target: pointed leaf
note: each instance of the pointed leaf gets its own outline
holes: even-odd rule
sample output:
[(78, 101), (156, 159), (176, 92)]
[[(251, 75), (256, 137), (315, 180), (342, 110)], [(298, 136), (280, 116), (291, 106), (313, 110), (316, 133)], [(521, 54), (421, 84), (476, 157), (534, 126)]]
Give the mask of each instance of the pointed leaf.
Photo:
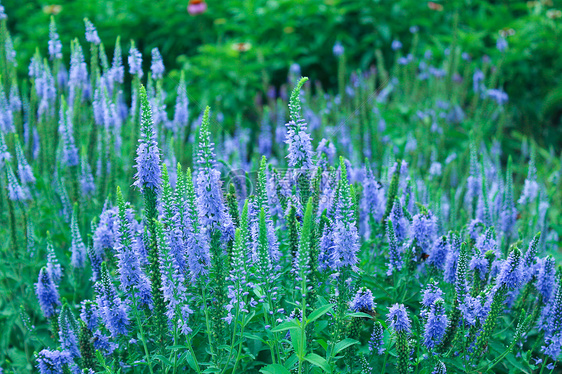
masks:
[(260, 370), (260, 373), (267, 374), (290, 374), (290, 371), (280, 364), (270, 364)]
[(348, 348), (348, 347), (359, 343), (358, 341), (350, 338), (347, 338), (341, 341), (336, 344), (334, 350), (334, 354), (336, 354), (345, 349)]
[(305, 358), (305, 360), (311, 363), (316, 366), (322, 368), (325, 372), (330, 373), (331, 371), (330, 365), (328, 363), (326, 359), (314, 353), (309, 353)]
[(333, 304), (327, 304), (329, 305), (324, 305), (312, 312), (308, 318), (307, 319), (307, 324), (312, 322), (319, 318), (325, 314), (333, 308)]
[(284, 322), (275, 327), (271, 329), (271, 332), (279, 332), (286, 331), (292, 328), (300, 328), (299, 324), (294, 320), (292, 320), (290, 321)]

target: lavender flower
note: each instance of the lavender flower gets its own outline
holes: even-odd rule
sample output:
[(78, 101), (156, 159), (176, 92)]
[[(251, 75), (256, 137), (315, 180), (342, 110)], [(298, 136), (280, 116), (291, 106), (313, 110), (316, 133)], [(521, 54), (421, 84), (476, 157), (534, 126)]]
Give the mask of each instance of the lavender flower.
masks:
[[(381, 184), (375, 180), (372, 169), (368, 168), (366, 171), (366, 175), (363, 184), (363, 190), (364, 192), (360, 203), (361, 213), (362, 211), (361, 217), (364, 217), (365, 219), (363, 224), (368, 227), (371, 219), (375, 222), (380, 222), (383, 216), (385, 207), (385, 192)], [(391, 219), (395, 220), (395, 217), (393, 217), (391, 212)]]
[(230, 216), (224, 203), (224, 197), (220, 188), (221, 184), (220, 179), (220, 172), (214, 168), (215, 164), (213, 144), (210, 140), (209, 123), (209, 113), (210, 109), (208, 106), (205, 110), (199, 134), (197, 162), (199, 169), (197, 175), (197, 198), (199, 214), (199, 222), (203, 228), (207, 229), (210, 236), (212, 230), (220, 228), (224, 236), (227, 240), (233, 238), (234, 234), (234, 227)]
[(142, 55), (138, 50), (133, 44), (130, 49), (129, 52), (128, 62), (129, 66), (129, 70), (130, 74), (135, 75), (136, 75), (140, 78), (142, 78), (143, 74), (144, 74), (142, 68)]
[(424, 330), (424, 344), (430, 351), (441, 344), (445, 335), (446, 330), (448, 326), (448, 319), (445, 313), (444, 299), (438, 298), (431, 306), (428, 318)]
[(26, 190), (22, 187), (18, 181), (10, 164), (8, 164), (6, 169), (8, 182), (8, 196), (10, 200), (15, 201), (20, 201), (22, 202), (28, 199), (28, 194)]
[(75, 268), (82, 268), (85, 266), (86, 252), (86, 248), (83, 242), (79, 229), (77, 215), (77, 207), (75, 204), (73, 211), (71, 225), (71, 238), (72, 236), (70, 252), (71, 250), (71, 265)]
[(133, 185), (139, 188), (143, 192), (146, 188), (156, 192), (160, 191), (162, 182), (160, 164), (160, 155), (153, 128), (152, 113), (148, 101), (145, 88), (141, 84), (140, 94), (142, 110), (141, 121), (141, 137), (137, 151), (136, 163), (135, 167), (137, 171)]
[(537, 278), (536, 288), (541, 295), (545, 304), (548, 304), (552, 298), (554, 294), (555, 286), (555, 273), (556, 271), (555, 266), (555, 262), (552, 256), (548, 256), (541, 261), (541, 264)]
[(118, 348), (117, 344), (109, 341), (109, 336), (105, 335), (99, 329), (93, 333), (94, 347), (95, 349), (101, 351), (106, 357), (112, 354), (114, 350)]
[(501, 254), (497, 242), (495, 238), (495, 232), (493, 227), (489, 227), (485, 233), (479, 235), (475, 243), (475, 247), (480, 250), (481, 254), (485, 254), (486, 252), (491, 251), (495, 253), (496, 257), (500, 258)]
[(8, 148), (6, 144), (4, 135), (2, 131), (0, 131), (0, 169), (2, 169), (6, 161), (9, 161), (12, 157), (8, 150)]
[(250, 206), (252, 219), (251, 220), (251, 230), (254, 241), (254, 253), (257, 253), (259, 242), (259, 229), (260, 231), (258, 212), (263, 208), (265, 215), (265, 225), (268, 254), (272, 263), (277, 263), (281, 257), (281, 253), (279, 251), (279, 243), (276, 235), (273, 221), (271, 217), (269, 200), (267, 192), (267, 171), (266, 173), (267, 164), (265, 156), (262, 156), (262, 158), (258, 172), (258, 178), (256, 188), (255, 198)]
[(120, 45), (120, 39), (121, 38), (117, 37), (113, 58), (112, 65), (110, 72), (110, 76), (115, 83), (123, 83), (124, 75), (124, 68), (122, 60), (122, 53)]
[(319, 142), (319, 143), (317, 147), (316, 154), (317, 159), (321, 159), (323, 153), (327, 158), (328, 162), (330, 164), (334, 163), (334, 158), (336, 154), (336, 150), (334, 144), (330, 141), (324, 138)]
[(374, 312), (375, 307), (376, 303), (374, 301), (373, 295), (371, 291), (365, 287), (358, 290), (352, 301), (350, 303), (350, 307), (353, 311), (358, 312), (368, 313), (369, 314)]
[(288, 163), (289, 167), (294, 168), (307, 170), (311, 168), (312, 164), (312, 157), (313, 153), (310, 134), (306, 131), (307, 127), (305, 120), (301, 118), (300, 111), (300, 90), (308, 78), (301, 78), (292, 92), (289, 107), (290, 108), (291, 120), (286, 124), (287, 130), (287, 136), (285, 143), (289, 145), (288, 156), (289, 161)]
[(448, 255), (449, 246), (448, 245), (446, 236), (443, 236), (438, 239), (434, 243), (429, 256), (428, 262), (436, 267), (437, 269), (444, 270), (446, 263)]
[(12, 110), (8, 101), (4, 90), (3, 85), (0, 85), (0, 131), (7, 133), (15, 132), (14, 121)]
[(184, 218), (184, 235), (185, 239), (184, 243), (188, 253), (187, 254), (188, 264), (193, 281), (197, 279), (203, 274), (207, 274), (210, 261), (210, 256), (208, 242), (200, 230), (199, 221), (199, 215), (196, 202), (197, 198), (195, 192), (192, 180), (192, 174), (189, 168), (185, 176), (185, 200), (182, 204), (180, 213)]
[(62, 349), (70, 353), (71, 357), (76, 358), (80, 358), (81, 356), (79, 348), (78, 335), (79, 327), (77, 322), (68, 304), (66, 302), (62, 307), (59, 318), (59, 329), (60, 341)]
[(101, 280), (95, 284), (95, 288), (97, 296), (97, 303), (99, 306), (101, 316), (104, 324), (111, 334), (114, 337), (120, 334), (127, 334), (129, 322), (128, 311), (128, 307), (120, 298), (117, 294), (114, 286), (111, 280), (105, 263), (103, 263), (101, 267)]
[(486, 91), (486, 87), (484, 85), (484, 73), (480, 70), (476, 70), (473, 75), (472, 78), (472, 89), (473, 89), (475, 93), (483, 92)]
[(499, 52), (503, 53), (504, 52), (508, 49), (508, 44), (506, 39), (502, 36), (501, 36), (497, 39), (496, 44), (496, 48), (497, 48)]
[(423, 294), (423, 298), (421, 303), (425, 308), (429, 308), (433, 305), (436, 300), (442, 298), (443, 294), (443, 292), (438, 286), (438, 282), (433, 282), (429, 283)]
[(105, 257), (105, 250), (113, 248), (115, 239), (115, 223), (116, 209), (108, 209), (104, 206), (104, 210), (100, 216), (98, 226), (95, 228), (92, 240), (94, 244), (90, 247), (89, 252), (90, 262), (92, 263), (93, 275), (93, 281), (97, 280), (98, 272), (102, 262)]
[(395, 51), (400, 50), (402, 47), (402, 43), (398, 40), (393, 40), (392, 45), (391, 43), (391, 48)]
[[(32, 169), (26, 159), (18, 137), (16, 137), (16, 156), (18, 163), (18, 175), (23, 185), (24, 184), (34, 184), (36, 181), (35, 177), (34, 177)], [(0, 165), (1, 167), (1, 160)], [(0, 142), (1, 145), (1, 139)]]
[(184, 128), (188, 125), (189, 117), (188, 105), (189, 103), (183, 70), (180, 76), (180, 81), (177, 90), (177, 95), (175, 107), (174, 112), (174, 118), (173, 120), (174, 124), (174, 128), (177, 130)]
[(508, 289), (515, 289), (519, 287), (522, 281), (521, 260), (521, 254), (520, 249), (516, 248), (509, 254), (508, 258), (501, 267), (501, 271), (496, 280), (497, 287), (505, 285)]
[(416, 241), (419, 246), (424, 253), (429, 253), (431, 245), (437, 232), (437, 219), (430, 210), (425, 213), (421, 213), (414, 216), (413, 218), (411, 228), (410, 226), (411, 235)]
[(390, 213), (389, 218), (393, 223), (393, 227), (397, 242), (401, 244), (408, 239), (408, 233), (410, 226), (410, 222), (404, 217), (403, 208), (401, 204), (399, 199), (395, 199), (392, 209)]
[(531, 157), (529, 162), (529, 166), (527, 178), (525, 180), (523, 190), (521, 195), (518, 201), (518, 203), (522, 205), (533, 202), (538, 195), (539, 186), (536, 180), (535, 154), (534, 149), (531, 154)]
[(469, 295), (466, 295), (463, 300), (459, 305), (459, 310), (461, 311), (464, 322), (471, 326), (474, 326), (478, 320), (478, 319), (483, 313), (483, 307), (481, 301), (481, 296), (473, 297)]
[(502, 209), (500, 213), (500, 222), (502, 231), (506, 234), (510, 234), (514, 227), (516, 222), (517, 216), (517, 211), (515, 207), (514, 199), (513, 194), (513, 186), (511, 166), (511, 157), (509, 157), (508, 162), (506, 173), (506, 184), (503, 198)]
[(139, 301), (141, 305), (151, 306), (152, 301), (151, 292), (151, 286), (147, 276), (142, 269), (136, 252), (133, 247), (133, 240), (129, 218), (127, 214), (125, 203), (119, 187), (117, 193), (117, 199), (119, 207), (119, 219), (116, 225), (116, 233), (114, 248), (117, 253), (118, 263), (118, 267), (120, 278), (120, 287), (129, 297)]
[(450, 234), (450, 238), (448, 242), (449, 248), (447, 252), (447, 257), (445, 265), (444, 274), (444, 281), (448, 283), (454, 284), (458, 259), (460, 252), (460, 245), (461, 245), (459, 236), (453, 233), (454, 234)]
[(300, 127), (291, 121), (286, 125), (288, 129), (286, 142), (289, 146), (288, 153), (288, 163), (290, 167), (309, 169), (312, 165), (311, 159), (313, 154), (310, 135), (306, 131), (306, 124), (302, 123)]
[(45, 349), (36, 354), (37, 368), (41, 374), (65, 373), (65, 366), (71, 363), (72, 359), (70, 353), (66, 351), (60, 351), (56, 350), (52, 351)]
[(562, 350), (562, 284), (558, 276), (557, 285), (557, 289), (555, 298), (551, 302), (545, 309), (547, 313), (544, 329), (545, 331), (545, 346), (542, 347), (543, 351), (554, 360), (557, 360)]
[[(398, 59), (398, 64), (403, 65), (407, 65), (414, 60), (414, 58), (412, 54), (408, 54), (405, 56), (403, 56)], [(412, 145), (411, 143), (410, 145), (406, 148), (411, 149)]]
[(400, 251), (398, 242), (397, 241), (394, 230), (394, 224), (392, 220), (389, 220), (387, 224), (387, 234), (389, 245), (389, 254), (390, 260), (388, 264), (389, 268), (386, 275), (391, 275), (395, 271), (400, 271), (403, 266), (403, 262)]
[(158, 223), (157, 227), (158, 243), (161, 253), (161, 262), (160, 267), (162, 276), (163, 294), (166, 305), (166, 315), (171, 323), (177, 323), (180, 332), (185, 335), (189, 334), (192, 330), (189, 326), (188, 321), (189, 317), (193, 312), (187, 304), (187, 297), (186, 292), (185, 279), (178, 263), (176, 259), (170, 251), (169, 244), (169, 239), (164, 236), (162, 224)]
[(66, 104), (63, 97), (61, 105), (59, 124), (59, 132), (62, 144), (62, 162), (65, 166), (70, 167), (78, 165), (79, 163), (78, 151), (75, 142), (73, 134), (73, 127), (71, 122), (72, 116), (72, 111)]
[[(247, 259), (244, 252), (246, 245), (242, 230), (237, 227), (235, 234), (235, 240), (232, 258), (232, 265), (228, 279), (229, 283), (228, 288), (228, 293), (229, 303), (227, 306), (227, 310), (229, 310), (229, 315), (232, 316), (232, 308), (236, 312), (240, 311), (248, 313), (249, 306), (247, 302), (247, 297), (249, 293), (250, 286), (247, 277)], [(246, 215), (248, 206), (246, 201), (244, 208)]]
[(476, 241), (479, 237), (482, 230), (485, 226), (483, 222), (479, 219), (475, 219), (471, 220), (467, 227), (468, 234), (471, 239)]
[(325, 225), (320, 239), (319, 248), (319, 257), (318, 261), (320, 270), (324, 270), (328, 268), (335, 268), (333, 249), (334, 249), (333, 234), (333, 225), (331, 221), (330, 224)]
[(90, 300), (86, 300), (81, 303), (82, 304), (80, 316), (81, 320), (85, 323), (86, 327), (92, 332), (97, 330), (100, 320), (99, 308), (96, 303)]
[(526, 283), (535, 275), (538, 269), (536, 265), (537, 259), (538, 248), (541, 236), (540, 231), (531, 241), (529, 244), (528, 249), (523, 258), (521, 266), (523, 274), (523, 282)]
[(390, 327), (394, 328), (397, 333), (405, 332), (407, 334), (411, 334), (411, 323), (405, 308), (403, 304), (395, 304), (389, 308), (389, 312), (387, 315), (387, 322), (390, 323)]
[(489, 98), (493, 99), (500, 106), (506, 103), (507, 103), (508, 99), (509, 99), (508, 94), (503, 91), (499, 89), (488, 89), (486, 92), (486, 96)]
[(359, 237), (355, 217), (354, 205), (350, 187), (347, 177), (346, 167), (342, 158), (340, 158), (341, 177), (339, 183), (339, 197), (335, 209), (335, 218), (333, 235), (334, 247), (333, 252), (335, 268), (347, 267), (356, 268), (357, 258), (357, 253), (359, 249)]
[(84, 148), (82, 154), (80, 158), (80, 183), (81, 191), (83, 195), (88, 196), (92, 194), (96, 188), (90, 165), (87, 160), (87, 156)]
[(381, 356), (385, 351), (383, 336), (384, 332), (382, 325), (378, 320), (374, 325), (373, 330), (368, 346), (370, 352), (375, 353)]
[(38, 109), (36, 110), (39, 117), (46, 115), (50, 117), (54, 115), (54, 106), (53, 106), (56, 96), (55, 81), (47, 62), (42, 63), (39, 56), (37, 54), (35, 59), (30, 66), (30, 76), (35, 77), (35, 86), (36, 92), (40, 100)]
[[(345, 50), (342, 44), (338, 41), (337, 40), (333, 47), (333, 52), (334, 56), (339, 57), (343, 55), (345, 51)], [(299, 75), (300, 73), (300, 68), (299, 70)]]
[(38, 281), (35, 285), (36, 294), (42, 311), (45, 318), (50, 318), (56, 314), (57, 307), (61, 305), (60, 301), (60, 297), (55, 282), (53, 282), (51, 275), (47, 268), (43, 267), (40, 271)]
[(85, 62), (82, 48), (78, 41), (74, 40), (72, 44), (72, 49), (70, 65), (69, 78), (69, 94), (68, 101), (72, 107), (77, 91), (81, 89), (84, 90), (89, 82), (88, 77), (87, 66)]
[(158, 80), (162, 78), (164, 73), (165, 69), (163, 62), (162, 57), (158, 49), (159, 48), (153, 48), (151, 54), (152, 52), (152, 60), (151, 67), (152, 75), (153, 79)]
[(86, 18), (85, 20), (84, 18), (85, 26), (86, 30), (85, 37), (87, 41), (96, 45), (99, 45), (101, 42), (96, 29), (92, 22), (90, 21)]
[(487, 258), (485, 258), (484, 253), (477, 253), (471, 260), (469, 266), (471, 270), (477, 271), (482, 281), (483, 280), (484, 280), (490, 269), (489, 262)]
[(50, 39), (48, 43), (48, 50), (51, 60), (55, 59), (58, 60), (62, 59), (62, 44), (59, 37), (57, 32), (56, 25), (53, 15), (50, 20), (49, 33), (49, 37)]

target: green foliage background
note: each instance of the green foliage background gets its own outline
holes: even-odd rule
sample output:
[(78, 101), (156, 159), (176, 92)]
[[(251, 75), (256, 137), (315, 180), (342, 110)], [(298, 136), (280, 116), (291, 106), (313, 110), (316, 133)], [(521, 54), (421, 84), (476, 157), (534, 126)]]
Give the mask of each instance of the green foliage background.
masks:
[[(506, 33), (509, 46), (501, 65), (505, 88), (513, 105), (514, 121), (506, 130), (534, 137), (544, 147), (561, 146), (562, 80), (561, 42), (562, 22), (558, 9), (562, 9), (562, 2), (550, 0), (530, 1), (493, 1), (471, 0), (435, 1), (439, 10), (432, 10), (430, 2), (417, 0), (207, 0), (208, 11), (194, 17), (187, 13), (187, 0), (154, 1), (150, 0), (110, 0), (54, 1), (60, 6), (58, 14), (52, 2), (33, 0), (3, 0), (20, 62), (20, 74), (26, 74), (28, 62), (38, 45), (45, 56), (47, 47), (49, 18), (54, 12), (59, 33), (66, 50), (73, 36), (82, 34), (84, 16), (93, 20), (106, 47), (113, 48), (116, 36), (120, 35), (126, 51), (130, 40), (134, 40), (145, 56), (145, 68), (149, 63), (150, 50), (156, 46), (160, 49), (168, 70), (186, 69), (192, 100), (210, 103), (228, 113), (242, 114), (252, 122), (257, 117), (254, 107), (256, 93), (265, 93), (270, 84), (279, 87), (285, 83), (289, 66), (296, 61), (301, 67), (302, 73), (328, 87), (337, 86), (337, 62), (332, 53), (333, 44), (339, 40), (345, 46), (348, 67), (365, 70), (376, 63), (375, 51), (380, 48), (385, 56), (393, 56), (389, 52), (392, 40), (399, 39), (409, 49), (412, 38), (409, 28), (413, 25), (420, 27), (420, 49), (431, 49), (438, 57), (454, 42), (475, 60), (487, 55), (499, 55), (494, 45), (501, 32)], [(248, 51), (240, 52), (235, 49), (235, 43), (251, 43)], [(176, 81), (180, 74), (176, 72), (167, 79)], [(174, 81), (168, 83), (169, 87), (176, 86)]]

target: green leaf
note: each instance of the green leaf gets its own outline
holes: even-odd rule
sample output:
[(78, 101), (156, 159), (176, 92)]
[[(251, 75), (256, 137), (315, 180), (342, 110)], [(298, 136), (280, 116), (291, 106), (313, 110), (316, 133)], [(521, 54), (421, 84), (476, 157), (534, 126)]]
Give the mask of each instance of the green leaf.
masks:
[(285, 322), (284, 322), (275, 327), (271, 329), (271, 332), (279, 332), (286, 331), (292, 328), (300, 328), (299, 324), (295, 321), (297, 320), (293, 320)]
[(172, 345), (174, 346), (170, 346), (166, 347), (166, 350), (174, 350), (187, 349), (190, 347), (183, 345)]
[(347, 348), (351, 346), (359, 343), (358, 341), (350, 338), (347, 338), (337, 343), (334, 348), (334, 355)]
[(317, 339), (316, 341), (326, 352), (328, 348), (327, 342), (323, 339)]
[(347, 317), (362, 318), (367, 318), (371, 319), (374, 318), (370, 315), (362, 312), (353, 312), (355, 313), (350, 313), (346, 315)]
[(253, 340), (257, 340), (263, 343), (264, 344), (266, 344), (265, 340), (261, 337), (260, 336), (244, 332), (246, 333), (242, 334), (247, 338)]
[(206, 369), (202, 372), (205, 373), (219, 373), (222, 371), (218, 368), (214, 367), (210, 367)]
[(197, 368), (196, 361), (191, 352), (192, 351), (186, 351), (186, 358), (187, 362), (189, 365), (193, 370), (197, 370)]
[(290, 374), (290, 371), (280, 364), (270, 364), (260, 370), (260, 373), (267, 374)]
[(162, 355), (155, 355), (154, 358), (159, 360), (165, 364), (169, 366), (173, 366), (173, 364), (169, 359)]
[(513, 368), (516, 368), (522, 372), (528, 374), (532, 372), (528, 368), (524, 367), (524, 364), (518, 361), (516, 357), (512, 354), (511, 353), (506, 356), (506, 360), (511, 364)]
[(307, 324), (312, 322), (316, 320), (325, 314), (333, 308), (333, 304), (327, 304), (329, 305), (324, 305), (312, 312), (308, 318), (307, 319)]
[(287, 369), (291, 370), (291, 369), (298, 361), (298, 357), (295, 355), (297, 354), (293, 354), (286, 360), (285, 361), (284, 365)]
[(326, 359), (314, 353), (309, 353), (305, 358), (305, 360), (311, 363), (316, 366), (322, 368), (325, 372), (330, 373), (331, 371), (330, 365), (328, 363)]
[(301, 328), (291, 328), (290, 330), (291, 342), (295, 351), (295, 352), (299, 358), (304, 358), (306, 343), (306, 341), (302, 339), (302, 333)]

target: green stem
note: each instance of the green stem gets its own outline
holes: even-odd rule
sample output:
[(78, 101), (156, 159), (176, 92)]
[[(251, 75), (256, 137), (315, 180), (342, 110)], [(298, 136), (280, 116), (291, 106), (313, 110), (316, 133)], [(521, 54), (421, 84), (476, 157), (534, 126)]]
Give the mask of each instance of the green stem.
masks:
[(204, 309), (206, 322), (206, 327), (208, 338), (209, 344), (209, 348), (212, 356), (214, 357), (215, 355), (213, 346), (212, 341), (212, 335), (211, 328), (210, 324), (209, 311), (206, 300), (207, 300), (206, 295), (206, 284), (204, 281), (202, 289), (202, 301), (204, 305)]
[[(174, 358), (173, 374), (176, 374), (177, 364), (177, 351), (176, 353), (173, 349), (171, 354), (173, 354)], [(174, 344), (177, 344), (177, 323), (174, 323)]]
[(385, 374), (386, 370), (386, 364), (388, 356), (389, 350), (390, 349), (386, 349), (385, 354), (383, 361), (382, 369), (381, 374)]
[[(275, 347), (276, 343), (275, 341), (272, 345), (268, 344), (270, 349), (270, 351), (272, 358), (272, 363), (274, 364), (276, 363), (274, 345)], [(264, 316), (265, 324), (269, 326), (271, 326), (268, 319), (268, 310), (264, 310)]]
[(238, 321), (239, 315), (240, 310), (237, 308), (233, 331), (230, 348), (229, 350), (229, 354), (225, 363), (225, 365), (221, 373), (225, 372), (232, 356), (232, 353), (234, 346)]
[(305, 344), (306, 344), (306, 302), (307, 284), (306, 278), (306, 274), (301, 274), (301, 290), (300, 290), (302, 298), (301, 315), (302, 315), (301, 322), (301, 344), (302, 350), (299, 354), (299, 362), (298, 373), (301, 374), (302, 372), (302, 366), (305, 360), (306, 352)]
[[(241, 354), (242, 344), (242, 340), (241, 340), (238, 346), (238, 350), (237, 354), (232, 371), (232, 374), (235, 374), (236, 370), (236, 367), (239, 360)], [(246, 321), (245, 320), (245, 316), (244, 316), (240, 333), (241, 337), (243, 337)]]
[(193, 350), (193, 349), (190, 338), (189, 337), (187, 341), (189, 349), (193, 358), (197, 373), (199, 373), (200, 374), (201, 372), (198, 362), (196, 358), (195, 353)]
[(151, 361), (150, 356), (146, 342), (143, 329), (142, 324), (140, 320), (139, 313), (134, 292), (134, 288), (133, 287), (131, 291), (132, 293), (133, 304), (134, 308), (134, 312), (137, 324), (139, 326), (140, 338), (143, 344), (145, 355), (149, 369), (151, 374), (154, 374)]

